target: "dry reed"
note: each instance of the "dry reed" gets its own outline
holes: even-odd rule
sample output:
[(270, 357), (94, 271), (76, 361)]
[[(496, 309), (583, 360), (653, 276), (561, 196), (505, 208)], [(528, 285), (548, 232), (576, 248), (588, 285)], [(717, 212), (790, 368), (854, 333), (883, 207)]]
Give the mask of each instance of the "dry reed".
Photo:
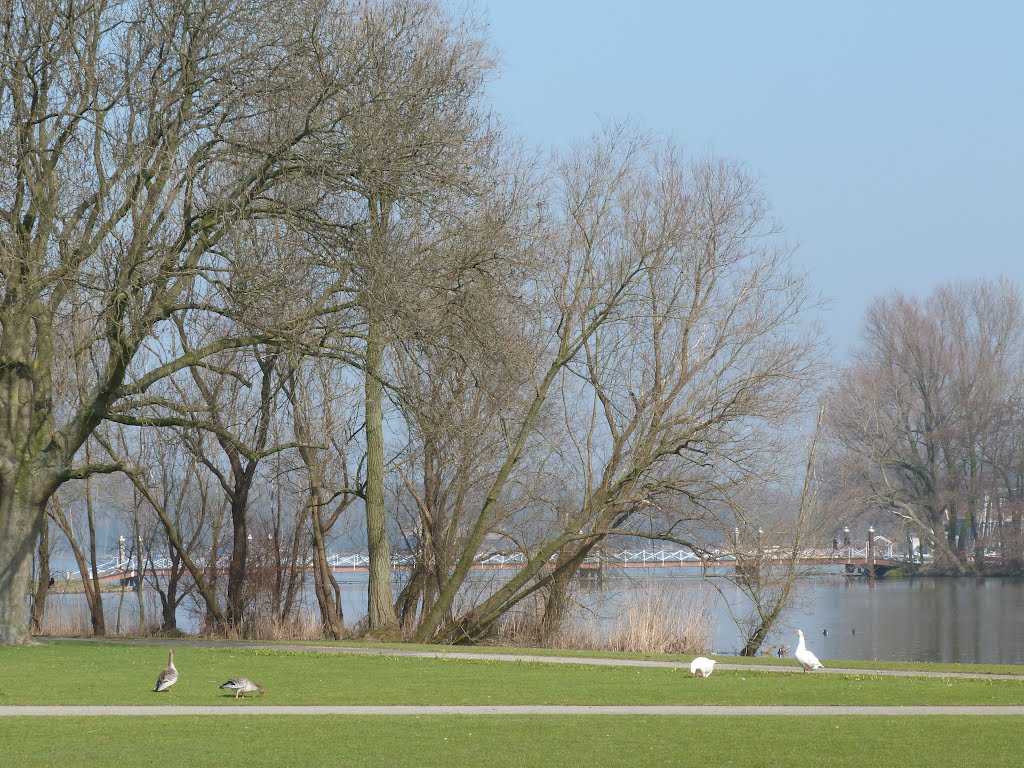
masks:
[(714, 601), (707, 593), (695, 590), (659, 590), (647, 589), (638, 600), (627, 605), (622, 614), (613, 620), (608, 634), (607, 649), (639, 653), (696, 653), (706, 651), (710, 645), (715, 624)]
[(290, 640), (322, 640), (326, 637), (319, 613), (311, 611), (302, 611), (291, 619), (284, 621), (275, 616), (258, 615), (248, 628), (247, 635), (251, 640), (285, 641)]
[(504, 645), (540, 645), (554, 649), (609, 650), (642, 653), (698, 653), (707, 651), (711, 643), (715, 625), (715, 597), (705, 590), (688, 587), (658, 588), (651, 586), (635, 595), (613, 618), (605, 619), (592, 613), (585, 614), (578, 606), (554, 633), (542, 638), (537, 630), (541, 623), (543, 606), (540, 600), (526, 602), (504, 617), (496, 626), (492, 641)]
[(68, 636), (72, 637), (92, 635), (91, 615), (87, 606), (83, 603), (69, 603), (62, 601), (49, 600), (43, 615), (39, 634), (46, 636)]

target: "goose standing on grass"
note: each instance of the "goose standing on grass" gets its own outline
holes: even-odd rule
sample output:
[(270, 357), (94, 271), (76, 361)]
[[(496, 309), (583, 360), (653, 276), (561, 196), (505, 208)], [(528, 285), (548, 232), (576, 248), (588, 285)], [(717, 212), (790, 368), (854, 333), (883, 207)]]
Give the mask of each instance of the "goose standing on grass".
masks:
[(798, 629), (797, 632), (799, 640), (798, 646), (794, 654), (795, 659), (799, 662), (804, 672), (811, 671), (819, 668), (823, 668), (823, 666), (814, 654), (806, 648), (803, 632)]
[(169, 651), (168, 666), (159, 673), (154, 690), (156, 692), (167, 691), (178, 681), (178, 672), (173, 661), (173, 649)]
[(229, 680), (220, 686), (221, 689), (229, 689), (235, 691), (235, 698), (244, 698), (245, 693), (258, 692), (261, 696), (265, 696), (265, 691), (263, 687), (244, 677), (236, 677)]
[(714, 666), (717, 662), (702, 656), (696, 658), (691, 662), (690, 669), (692, 675), (703, 678), (710, 676)]

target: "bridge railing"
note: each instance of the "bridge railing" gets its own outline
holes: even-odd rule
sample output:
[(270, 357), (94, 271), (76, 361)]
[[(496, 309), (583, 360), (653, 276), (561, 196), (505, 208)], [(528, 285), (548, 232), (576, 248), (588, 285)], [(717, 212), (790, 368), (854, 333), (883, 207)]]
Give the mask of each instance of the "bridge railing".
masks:
[[(593, 552), (583, 561), (590, 565), (617, 566), (695, 564), (701, 562), (701, 557), (687, 549), (650, 549), (601, 550)], [(806, 548), (801, 550), (798, 557), (805, 560), (866, 561), (868, 555), (867, 548), (846, 547), (838, 550), (827, 548)], [(480, 555), (474, 563), (479, 566), (502, 567), (515, 567), (524, 565), (528, 559), (520, 552), (493, 552)], [(104, 560), (96, 566), (100, 579), (121, 574), (133, 575), (139, 571), (135, 557), (122, 560), (115, 557)], [(367, 553), (329, 553), (327, 559), (330, 568), (356, 570), (368, 568), (370, 559)], [(155, 554), (144, 559), (145, 570), (166, 570), (172, 567), (171, 557)], [(876, 559), (902, 560), (907, 558), (906, 554), (892, 548), (875, 549)], [(760, 555), (766, 560), (790, 558), (792, 553), (782, 548), (766, 548)], [(415, 562), (415, 553), (397, 553), (392, 556), (392, 566), (412, 566)], [(731, 552), (721, 551), (707, 557), (706, 562), (712, 563), (736, 559)], [(207, 569), (207, 558), (199, 556), (193, 561), (201, 569)], [(227, 568), (227, 556), (216, 559), (215, 568)], [(80, 571), (66, 571), (68, 580), (80, 580)], [(307, 560), (302, 566), (311, 568), (312, 562)], [(754, 556), (757, 552), (747, 552), (746, 556)], [(92, 579), (90, 571), (85, 577)]]

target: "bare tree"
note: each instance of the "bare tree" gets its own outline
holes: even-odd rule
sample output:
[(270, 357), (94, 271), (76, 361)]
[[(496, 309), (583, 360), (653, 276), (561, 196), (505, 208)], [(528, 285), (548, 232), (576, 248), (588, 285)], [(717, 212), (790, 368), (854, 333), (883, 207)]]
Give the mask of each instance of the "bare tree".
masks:
[[(548, 589), (549, 626), (560, 619), (567, 579), (608, 534), (650, 535), (630, 522), (677, 496), (706, 497), (765, 453), (764, 435), (800, 411), (803, 387), (814, 379), (814, 338), (792, 330), (809, 304), (802, 281), (787, 268), (787, 252), (777, 247), (761, 194), (738, 167), (720, 162), (685, 164), (674, 150), (652, 151), (649, 142), (615, 126), (602, 141), (569, 157), (561, 167), (560, 212), (549, 246), (556, 266), (544, 280), (551, 293), (535, 297), (537, 305), (553, 313), (536, 323), (552, 335), (541, 338), (532, 393), (507, 429), (506, 457), (492, 476), (449, 581), (419, 625), (418, 637), (456, 639), (479, 636), (515, 603), (542, 588)], [(564, 483), (579, 483), (564, 499), (580, 499), (578, 508), (562, 511), (556, 527), (532, 551), (528, 563), (484, 600), (442, 627), (442, 620), (502, 507), (514, 506), (509, 484), (528, 444), (551, 413), (557, 391), (566, 413), (563, 429), (544, 436), (571, 445), (576, 461), (563, 470)]]
[[(806, 306), (806, 288), (790, 270), (759, 191), (737, 166), (715, 162), (685, 164), (675, 150), (649, 154), (650, 142), (623, 129), (566, 159), (539, 201), (531, 168), (522, 169), (482, 97), (494, 63), (480, 26), (425, 0), (211, 0), (199, 7), (188, 0), (8, 0), (0, 58), (0, 416), (9, 427), (0, 437), (0, 643), (27, 638), (24, 594), (47, 502), (65, 481), (121, 471), (154, 509), (173, 553), (195, 582), (212, 622), (224, 631), (244, 617), (250, 498), (260, 492), (260, 462), (293, 439), (307, 476), (317, 595), (326, 630), (340, 637), (345, 622), (326, 556), (333, 525), (358, 497), (364, 501), (370, 564), (367, 629), (396, 636), (386, 467), (399, 466), (428, 548), (398, 607), (420, 639), (477, 637), (519, 599), (547, 589), (548, 624), (558, 623), (568, 577), (608, 535), (655, 535), (650, 511), (680, 508), (677, 500), (715, 497), (768, 450), (767, 435), (797, 409), (798, 393), (813, 374), (813, 339), (791, 332)], [(218, 602), (217, 567), (223, 524), (215, 514), (202, 532), (186, 531), (127, 447), (99, 430), (107, 420), (186, 440), (230, 499), (232, 545), (224, 609)], [(470, 568), (497, 536), (528, 554), (526, 567), (467, 612), (457, 600)], [(347, 366), (361, 386), (361, 421), (320, 419), (310, 407), (329, 382), (302, 378), (316, 356)], [(304, 515), (295, 510), (290, 532), (280, 506), (266, 521), (273, 544), (275, 611), (293, 603)], [(387, 409), (405, 419), (410, 445), (388, 444)], [(279, 565), (290, 533), (292, 577), (286, 588)], [(83, 450), (92, 438), (109, 453), (102, 462)], [(286, 355), (300, 376), (279, 375)], [(293, 424), (277, 424), (289, 400)]]
[(999, 549), (1002, 572), (1017, 575), (1024, 573), (1024, 410), (1019, 389), (1024, 383), (1019, 376), (1014, 376), (1015, 385), (993, 420), (987, 439), (988, 450), (984, 458), (993, 478), (992, 483), (996, 490), (988, 494), (985, 505), (986, 524), (983, 536), (985, 546)]
[[(217, 246), (237, 221), (276, 216), (282, 205), (271, 192), (306, 169), (305, 151), (337, 123), (323, 107), (353, 71), (329, 65), (321, 47), (323, 19), (346, 14), (340, 3), (216, 0), (199, 6), (185, 0), (146, 0), (140, 3), (114, 0), (13, 0), (4, 3), (0, 63), (0, 288), (5, 296), (0, 313), (0, 414), (8, 427), (0, 438), (0, 643), (20, 642), (27, 637), (25, 601), (32, 552), (47, 500), (64, 481), (116, 468), (102, 463), (77, 467), (74, 458), (112, 405), (127, 395), (142, 395), (157, 380), (218, 350), (249, 345), (251, 336), (230, 333), (175, 359), (153, 366), (148, 345), (164, 336), (168, 320), (222, 312), (225, 298), (210, 290), (226, 263)], [(63, 409), (53, 399), (56, 340), (75, 307), (85, 308), (94, 380), (83, 403)]]
[(829, 400), (830, 434), (836, 444), (834, 464), (852, 503), (866, 513), (889, 515), (897, 525), (919, 536), (935, 553), (935, 568), (948, 573), (982, 566), (979, 549), (968, 558), (967, 542), (980, 542), (977, 526), (989, 500), (1006, 496), (1009, 489), (997, 481), (1019, 457), (1006, 454), (1004, 441), (993, 442), (1016, 392), (1021, 364), (1021, 302), (1015, 287), (1004, 281), (938, 288), (925, 303), (900, 295), (876, 301), (868, 311), (864, 346)]
[(387, 357), (396, 344), (424, 333), (423, 326), (436, 324), (459, 290), (459, 274), (481, 266), (445, 245), (470, 220), (479, 221), (476, 210), (494, 185), (498, 127), (482, 104), (484, 83), (494, 66), (484, 38), (473, 20), (456, 22), (435, 2), (400, 0), (387, 3), (366, 3), (352, 21), (354, 36), (363, 42), (357, 56), (363, 77), (334, 102), (347, 127), (344, 141), (325, 154), (325, 176), (332, 190), (326, 197), (320, 219), (335, 222), (334, 249), (339, 279), (334, 291), (348, 299), (333, 306), (345, 306), (344, 333), (330, 342), (338, 354), (363, 370), (366, 453), (365, 506), (370, 565), (367, 628), (381, 635), (397, 631), (391, 583), (391, 557), (385, 497), (385, 424)]
[(38, 566), (36, 570), (36, 583), (32, 595), (29, 621), (31, 634), (39, 634), (42, 630), (46, 601), (49, 591), (51, 579), (49, 525), (50, 517), (47, 513), (42, 520), (38, 549)]

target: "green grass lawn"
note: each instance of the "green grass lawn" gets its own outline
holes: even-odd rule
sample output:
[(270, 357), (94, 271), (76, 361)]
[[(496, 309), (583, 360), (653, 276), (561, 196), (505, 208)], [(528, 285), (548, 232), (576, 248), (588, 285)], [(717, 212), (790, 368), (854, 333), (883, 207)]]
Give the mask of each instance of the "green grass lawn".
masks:
[[(674, 765), (699, 766), (864, 765), (867, 755), (879, 755), (874, 764), (909, 766), (946, 764), (1019, 765), (1024, 751), (1024, 726), (1016, 717), (725, 717), (497, 716), (309, 717), (288, 715), (268, 717), (3, 718), (0, 722), (0, 766), (223, 766), (228, 764), (298, 766), (561, 766)], [(59, 642), (30, 647), (0, 647), (0, 704), (207, 704), (254, 708), (269, 704), (592, 704), (858, 704), (881, 705), (1024, 704), (1024, 680), (887, 677), (718, 670), (705, 681), (681, 670), (496, 661), (326, 654), (295, 651), (178, 647), (174, 655), (182, 677), (170, 696), (150, 690), (167, 657), (163, 647)], [(237, 701), (216, 686), (235, 675), (246, 675), (267, 687), (268, 697)]]
[(197, 768), (233, 766), (347, 766), (401, 768), (483, 766), (487, 768), (635, 766), (683, 766), (695, 768), (727, 766), (773, 767), (822, 765), (833, 768), (898, 765), (902, 768), (945, 765), (974, 765), (996, 768), (1020, 765), (1024, 729), (1016, 718), (953, 717), (895, 718), (865, 716), (796, 718), (559, 716), (499, 717), (283, 717), (277, 718), (65, 718), (58, 725), (52, 719), (12, 718), (0, 723), (0, 757), (5, 765), (27, 768), (56, 766), (82, 768), (121, 766), (182, 766)]
[[(180, 677), (171, 694), (151, 692), (158, 672), (167, 661), (162, 647), (60, 642), (40, 646), (0, 648), (0, 704), (214, 704), (256, 706), (274, 704), (386, 705), (391, 704), (592, 704), (596, 705), (667, 704), (1024, 704), (1024, 680), (883, 677), (874, 675), (832, 675), (770, 672), (718, 670), (708, 679), (693, 678), (688, 671), (669, 668), (610, 667), (523, 662), (329, 654), (271, 650), (179, 647), (174, 654)], [(241, 703), (217, 686), (231, 676), (249, 676), (267, 689), (268, 696)]]
[[(435, 644), (387, 643), (356, 640), (332, 641), (259, 641), (266, 645), (333, 646), (357, 649), (422, 651), (439, 654), (471, 654), (485, 656), (509, 654), (544, 657), (567, 657), (639, 660), (676, 661), (689, 663), (695, 654), (662, 654), (607, 651), (496, 646), (487, 645), (465, 646), (440, 646)], [(951, 671), (996, 674), (1014, 674), (1024, 676), (1024, 665), (998, 664), (962, 664), (939, 662), (913, 662), (866, 660), (837, 660), (823, 659), (827, 666), (837, 668), (912, 670), (936, 672)], [(792, 657), (780, 658), (773, 656), (744, 657), (728, 655), (717, 655), (718, 662), (756, 666), (774, 666), (796, 668), (796, 662)]]

